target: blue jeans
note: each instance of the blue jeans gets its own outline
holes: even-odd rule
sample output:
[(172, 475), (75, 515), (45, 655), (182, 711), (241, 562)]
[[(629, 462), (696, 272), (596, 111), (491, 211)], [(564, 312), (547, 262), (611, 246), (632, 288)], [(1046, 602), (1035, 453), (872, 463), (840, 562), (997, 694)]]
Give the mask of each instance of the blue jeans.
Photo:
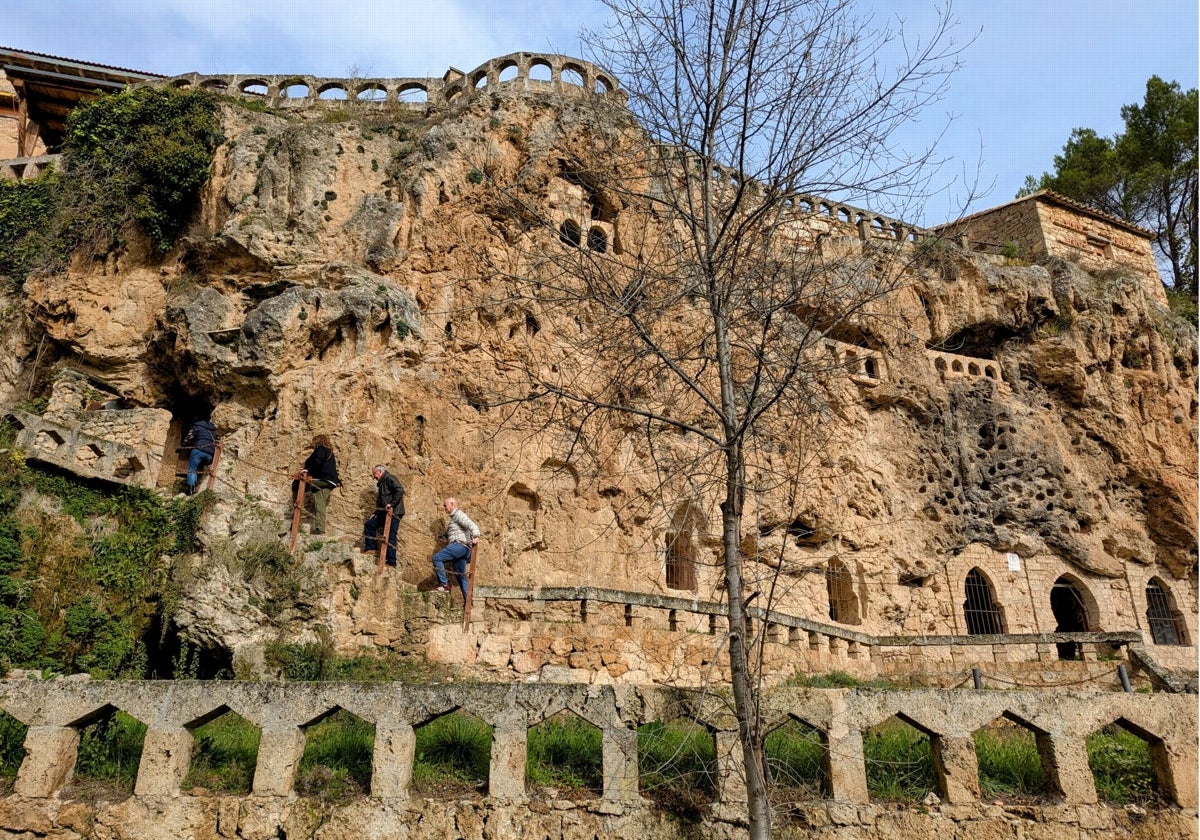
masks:
[[(386, 518), (386, 511), (377, 511), (364, 522), (364, 549), (368, 551), (375, 551), (378, 547), (378, 542), (382, 537), (383, 526)], [(398, 528), (403, 515), (393, 514), (389, 533), (387, 539), (387, 548), (385, 556), (385, 561), (387, 565), (395, 566)]]
[(471, 552), (471, 546), (453, 541), (433, 555), (433, 566), (440, 586), (448, 586), (448, 580), (446, 570), (446, 565), (451, 564), (452, 571), (457, 576), (459, 586), (465, 601), (467, 590), (467, 567)]
[(189, 495), (194, 493), (197, 484), (198, 472), (202, 465), (210, 464), (213, 460), (213, 454), (205, 452), (197, 448), (193, 448), (189, 457), (187, 475), (187, 491)]

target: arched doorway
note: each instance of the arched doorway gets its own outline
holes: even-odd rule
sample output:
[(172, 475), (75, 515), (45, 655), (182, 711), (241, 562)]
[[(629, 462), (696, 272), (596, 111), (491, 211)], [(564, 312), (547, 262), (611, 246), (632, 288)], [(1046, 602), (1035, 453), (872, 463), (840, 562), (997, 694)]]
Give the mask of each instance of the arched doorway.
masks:
[[(1050, 604), (1056, 624), (1054, 632), (1089, 632), (1090, 628), (1088, 613), (1081, 587), (1076, 585), (1076, 581), (1065, 575), (1059, 577), (1052, 586), (1050, 597)], [(1058, 657), (1063, 660), (1073, 660), (1081, 658), (1081, 645), (1077, 642), (1057, 642)]]

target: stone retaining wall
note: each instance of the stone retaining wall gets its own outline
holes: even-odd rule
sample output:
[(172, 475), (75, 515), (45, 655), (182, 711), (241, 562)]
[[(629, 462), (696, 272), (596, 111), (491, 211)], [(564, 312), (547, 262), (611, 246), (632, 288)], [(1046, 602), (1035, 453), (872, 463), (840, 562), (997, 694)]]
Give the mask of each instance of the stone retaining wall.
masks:
[[(341, 708), (375, 725), (373, 770), (369, 800), (341, 808), (336, 815), (365, 838), (404, 836), (418, 810), (456, 837), (480, 837), (486, 820), (498, 822), (486, 836), (675, 837), (638, 790), (637, 726), (650, 722), (694, 717), (713, 733), (718, 759), (718, 801), (702, 836), (737, 837), (745, 795), (736, 728), (727, 698), (714, 692), (686, 692), (654, 687), (591, 687), (544, 684), (415, 686), (402, 684), (58, 681), (11, 680), (0, 683), (0, 707), (28, 726), (24, 758), (12, 794), (0, 809), (0, 836), (90, 836), (98, 818), (115, 822), (105, 837), (273, 837), (312, 836), (291, 824), (313, 810), (297, 806), (294, 782), (308, 727)], [(1130, 814), (1099, 805), (1084, 743), (1088, 734), (1115, 721), (1148, 742), (1159, 786), (1173, 807), (1152, 819), (1195, 830), (1197, 709), (1193, 698), (1167, 695), (1005, 691), (870, 691), (847, 689), (789, 689), (770, 692), (764, 705), (770, 729), (794, 718), (817, 729), (826, 752), (827, 798), (792, 804), (791, 818), (834, 837), (844, 827), (854, 836), (945, 837), (955, 822), (999, 824), (1019, 818), (1002, 807), (981, 803), (973, 733), (1002, 717), (1034, 732), (1055, 804), (1022, 806), (1020, 818), (1030, 823), (1068, 825), (1081, 837), (1118, 837)], [(410, 801), (416, 727), (459, 708), (494, 726), (486, 798), (456, 803)], [(549, 803), (527, 791), (524, 775), (528, 729), (562, 710), (572, 712), (601, 730), (604, 792), (590, 802)], [(147, 725), (134, 794), (125, 802), (100, 807), (59, 802), (60, 793), (73, 774), (81, 728), (118, 708)], [(895, 716), (930, 736), (938, 796), (905, 808), (881, 808), (869, 802), (862, 732)], [(197, 727), (230, 710), (262, 729), (251, 795), (218, 799), (181, 792)], [(520, 828), (531, 818), (539, 828), (530, 835)]]

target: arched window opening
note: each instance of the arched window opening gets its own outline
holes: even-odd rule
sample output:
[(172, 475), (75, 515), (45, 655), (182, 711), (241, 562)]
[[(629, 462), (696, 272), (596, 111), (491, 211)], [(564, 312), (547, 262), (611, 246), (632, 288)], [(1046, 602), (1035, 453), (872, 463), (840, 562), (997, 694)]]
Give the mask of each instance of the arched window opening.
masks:
[(1146, 617), (1148, 621), (1153, 642), (1160, 645), (1186, 645), (1186, 627), (1181, 615), (1175, 607), (1170, 592), (1159, 578), (1152, 578), (1146, 588), (1147, 608)]
[[(1056, 624), (1054, 632), (1088, 632), (1090, 628), (1087, 611), (1082, 594), (1071, 579), (1064, 575), (1059, 577), (1052, 586), (1050, 597), (1051, 608)], [(1077, 642), (1060, 642), (1056, 644), (1059, 660), (1075, 660), (1081, 658), (1081, 645)]]
[(696, 591), (696, 582), (695, 559), (696, 552), (691, 531), (686, 531), (668, 534), (666, 553), (666, 584), (668, 588), (677, 590)]
[(288, 99), (304, 99), (308, 97), (310, 92), (309, 86), (304, 82), (297, 80), (286, 82), (281, 91), (281, 97)]
[(605, 253), (607, 249), (608, 243), (607, 235), (603, 229), (599, 227), (593, 227), (588, 231), (587, 244), (589, 250), (599, 253)]
[(531, 63), (528, 78), (534, 81), (551, 81), (552, 77), (552, 70), (550, 65), (542, 59)]
[(415, 84), (411, 84), (401, 87), (398, 96), (399, 101), (407, 103), (422, 104), (428, 102), (428, 92), (423, 86)]
[(387, 91), (383, 86), (376, 84), (368, 84), (359, 90), (356, 99), (361, 102), (384, 102), (387, 98)]
[(582, 233), (579, 224), (572, 219), (568, 219), (561, 224), (559, 230), (559, 237), (561, 242), (566, 245), (576, 247), (580, 247)]
[(341, 84), (330, 84), (320, 88), (318, 92), (318, 98), (322, 100), (345, 100), (348, 98), (346, 89)]
[(519, 75), (519, 70), (518, 66), (514, 61), (501, 66), (499, 69), (498, 81), (502, 83), (515, 80)]
[(979, 569), (973, 568), (967, 573), (965, 585), (966, 598), (963, 604), (964, 617), (969, 635), (987, 635), (1004, 633), (1002, 614), (996, 602), (991, 584)]
[(254, 96), (267, 96), (269, 91), (268, 86), (264, 83), (260, 81), (247, 81), (241, 85), (240, 89), (242, 94)]
[(560, 75), (561, 81), (565, 84), (580, 87), (584, 87), (584, 79), (583, 75), (579, 69), (573, 66), (564, 67)]
[(851, 575), (843, 562), (835, 558), (830, 560), (826, 571), (828, 603), (828, 611), (830, 619), (838, 623), (856, 625), (861, 623), (858, 600), (854, 591)]
[(863, 369), (866, 376), (872, 379), (878, 379), (878, 364), (876, 359), (872, 357), (866, 357), (864, 360)]

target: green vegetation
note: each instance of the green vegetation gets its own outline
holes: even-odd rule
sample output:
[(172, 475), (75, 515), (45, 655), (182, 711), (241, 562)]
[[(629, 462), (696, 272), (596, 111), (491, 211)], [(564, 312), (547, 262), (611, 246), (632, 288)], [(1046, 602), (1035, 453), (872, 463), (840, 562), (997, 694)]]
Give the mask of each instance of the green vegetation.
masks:
[(0, 184), (0, 271), (19, 282), (34, 271), (55, 269), (78, 247), (101, 253), (123, 244), (128, 228), (140, 228), (158, 254), (168, 251), (188, 220), (209, 170), (214, 152), (222, 140), (216, 114), (216, 99), (207, 93), (169, 88), (139, 88), (97, 98), (74, 109), (69, 117), (63, 149), (66, 175), (47, 172), (34, 181)]
[(58, 203), (61, 179), (51, 167), (33, 181), (0, 181), (0, 272), (19, 282), (41, 263), (52, 257), (61, 258), (64, 254), (61, 244), (49, 237), (49, 231)]
[(1027, 798), (1044, 796), (1048, 793), (1034, 733), (1025, 728), (1007, 721), (998, 721), (975, 734), (975, 746), (982, 794), (986, 797), (998, 796)]
[(122, 711), (116, 711), (87, 726), (82, 730), (74, 776), (68, 788), (70, 795), (91, 798), (130, 795), (135, 783), (147, 726)]
[(28, 727), (9, 714), (0, 711), (0, 782), (14, 779), (24, 757), (24, 751), (23, 746)]
[(526, 774), (527, 785), (533, 788), (554, 787), (566, 792), (599, 795), (603, 788), (601, 732), (598, 728), (569, 713), (560, 713), (531, 728), (528, 735)]
[(412, 783), (415, 793), (428, 796), (483, 791), (487, 786), (493, 728), (475, 716), (458, 711), (437, 718), (416, 730), (416, 744)]
[(375, 734), (373, 726), (342, 709), (306, 729), (306, 745), (300, 764), (296, 785), (297, 793), (332, 803), (342, 803), (367, 794), (370, 789)]
[(764, 742), (764, 747), (774, 786), (773, 801), (792, 801), (820, 798), (828, 794), (828, 780), (825, 765), (825, 749), (820, 732), (813, 727), (792, 720), (768, 734)]
[(1089, 765), (1093, 773), (1097, 792), (1101, 800), (1117, 805), (1133, 803), (1159, 803), (1162, 798), (1152, 767), (1149, 746), (1144, 740), (1116, 725), (1110, 725), (1090, 735), (1086, 743)]
[[(0, 667), (89, 673), (96, 677), (146, 677), (146, 634), (168, 600), (168, 570), (162, 556), (192, 549), (200, 512), (212, 500), (204, 495), (167, 501), (142, 488), (102, 489), (79, 480), (30, 466), (11, 451), (0, 455)], [(20, 506), (22, 495), (35, 490), (44, 500), (41, 505)]]
[(1125, 130), (1109, 139), (1088, 128), (1074, 128), (1060, 155), (1054, 156), (1054, 172), (1028, 177), (1018, 196), (1049, 188), (1109, 214), (1152, 230), (1163, 273), (1177, 292), (1197, 299), (1197, 243), (1196, 212), (1198, 133), (1196, 88), (1185, 91), (1176, 83), (1153, 76), (1146, 83), (1144, 101), (1120, 108)]
[(641, 726), (638, 731), (639, 783), (641, 792), (664, 809), (685, 819), (696, 820), (705, 814), (708, 806), (716, 797), (716, 758), (714, 738), (703, 726), (682, 720), (668, 723), (652, 722)]
[(285, 679), (301, 681), (334, 681), (427, 683), (441, 678), (443, 674), (438, 667), (412, 661), (392, 652), (369, 653), (352, 657), (335, 656), (332, 644), (327, 641), (303, 644), (267, 644), (264, 654), (266, 665), (279, 671)]
[(191, 761), (188, 774), (183, 783), (184, 790), (197, 787), (220, 792), (245, 793), (251, 791), (261, 733), (258, 727), (234, 713), (228, 712), (195, 729)]
[(886, 801), (919, 801), (936, 788), (930, 740), (928, 736), (896, 718), (892, 718), (880, 725), (863, 733), (864, 752), (866, 763), (868, 791), (872, 799)]

